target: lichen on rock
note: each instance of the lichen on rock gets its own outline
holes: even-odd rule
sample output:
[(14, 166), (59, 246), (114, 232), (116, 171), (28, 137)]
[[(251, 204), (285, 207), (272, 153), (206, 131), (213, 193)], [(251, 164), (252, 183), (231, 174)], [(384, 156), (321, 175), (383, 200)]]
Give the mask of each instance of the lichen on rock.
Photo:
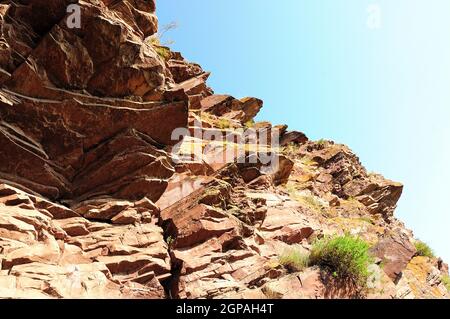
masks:
[(366, 240), (374, 257), (372, 281), (364, 298), (449, 298), (443, 278), (448, 278), (448, 267), (441, 259), (416, 256), (413, 234), (393, 215), (403, 189), (402, 185), (366, 171), (356, 155), (348, 147), (329, 141), (312, 142), (303, 132), (288, 131), (288, 126), (254, 121), (264, 102), (254, 97), (237, 98), (224, 94), (217, 94), (206, 84), (209, 74), (198, 64), (189, 62), (179, 53), (148, 41), (158, 30), (155, 0), (87, 0), (78, 3), (81, 15), (80, 29), (67, 26), (67, 6), (74, 1), (3, 1), (0, 5), (0, 237), (0, 298), (361, 298), (360, 291), (348, 290), (317, 266), (309, 265), (294, 272), (279, 263), (280, 254), (291, 249), (309, 252), (316, 239), (326, 236), (350, 234)]

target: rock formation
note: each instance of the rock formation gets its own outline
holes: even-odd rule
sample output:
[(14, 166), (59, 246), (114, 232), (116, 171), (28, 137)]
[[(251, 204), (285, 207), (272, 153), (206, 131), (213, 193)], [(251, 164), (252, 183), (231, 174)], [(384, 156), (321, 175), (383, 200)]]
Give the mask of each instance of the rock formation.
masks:
[[(198, 65), (185, 60), (182, 55), (150, 41), (158, 29), (154, 0), (19, 0), (0, 3), (0, 298), (353, 298), (353, 292), (342, 289), (315, 266), (294, 274), (277, 262), (280, 253), (291, 246), (309, 250), (314, 239), (325, 235), (351, 233), (372, 243), (372, 253), (378, 260), (373, 266), (379, 274), (365, 297), (372, 298), (441, 298), (449, 296), (442, 279), (449, 269), (442, 260), (417, 256), (412, 232), (393, 216), (403, 185), (367, 172), (358, 159), (346, 146), (326, 141), (312, 142), (303, 133), (288, 131), (286, 126), (252, 121), (263, 106), (262, 100), (215, 94), (206, 83), (209, 74)], [(80, 10), (80, 27), (71, 27), (67, 21), (74, 14), (67, 10), (72, 3)]]

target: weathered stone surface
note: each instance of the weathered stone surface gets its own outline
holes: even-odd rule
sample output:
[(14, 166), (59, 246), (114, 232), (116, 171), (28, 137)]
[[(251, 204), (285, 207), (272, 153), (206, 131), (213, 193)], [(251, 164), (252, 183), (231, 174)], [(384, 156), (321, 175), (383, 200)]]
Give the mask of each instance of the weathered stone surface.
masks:
[[(287, 130), (288, 126), (254, 121), (264, 102), (256, 98), (237, 99), (229, 95), (215, 94), (206, 82), (210, 74), (158, 42), (155, 0), (78, 0), (81, 11), (80, 29), (67, 26), (67, 5), (77, 1), (20, 0), (0, 3), (0, 298), (362, 298), (449, 298), (443, 279), (449, 267), (438, 258), (415, 257), (412, 232), (392, 216), (404, 186), (366, 171), (355, 154), (345, 146), (326, 141), (312, 142), (301, 132)], [(310, 267), (300, 271), (281, 263), (280, 255), (293, 250), (308, 254), (316, 238), (346, 233), (360, 237), (373, 247), (374, 263), (370, 267), (367, 293), (345, 286), (323, 269)]]
[(191, 298), (218, 297), (227, 292), (232, 291), (263, 279), (268, 275), (269, 269), (264, 269), (264, 259), (254, 252), (241, 250), (234, 250), (231, 244), (233, 236), (225, 234), (217, 238), (212, 238), (208, 241), (189, 250), (181, 250), (177, 249), (173, 251), (173, 259), (181, 265), (178, 285), (174, 291), (176, 295), (182, 298)]
[(189, 247), (203, 242), (212, 237), (218, 237), (223, 234), (235, 230), (239, 227), (239, 223), (229, 216), (221, 211), (205, 205), (199, 205), (187, 210), (183, 209), (176, 212), (163, 212), (162, 219), (171, 221), (171, 225), (168, 226), (168, 232), (174, 234), (175, 240), (174, 246), (178, 248)]
[(168, 187), (162, 197), (158, 200), (157, 204), (159, 208), (163, 210), (180, 201), (184, 198), (190, 195), (194, 192), (202, 188), (206, 184), (212, 180), (212, 178), (204, 176), (200, 176), (193, 179), (191, 175), (181, 174), (176, 174), (169, 182)]
[(446, 264), (440, 257), (437, 261), (437, 267), (445, 277), (446, 274), (448, 277), (449, 273), (449, 268), (448, 264)]
[(166, 296), (161, 284), (170, 274), (170, 260), (166, 244), (163, 239), (162, 229), (156, 225), (155, 215), (158, 209), (149, 201), (123, 204), (122, 208), (132, 209), (143, 216), (147, 215), (147, 219), (141, 218), (139, 225), (117, 226), (92, 222), (82, 217), (67, 208), (63, 208), (9, 186), (3, 185), (0, 188), (0, 262), (1, 266), (0, 281), (4, 284), (0, 290), (1, 297), (32, 298), (36, 297), (65, 298), (86, 298), (90, 297), (105, 298), (162, 298)]
[(200, 65), (194, 63), (190, 63), (184, 59), (180, 53), (172, 53), (171, 59), (168, 62), (168, 66), (173, 78), (176, 83), (180, 83), (185, 81), (203, 74), (204, 72)]
[(383, 264), (383, 269), (388, 276), (395, 282), (401, 277), (402, 272), (416, 253), (416, 250), (414, 246), (409, 240), (409, 238), (401, 234), (390, 233), (384, 236), (376, 246), (372, 248), (372, 253), (377, 257), (381, 259)]
[[(155, 201), (161, 196), (173, 171), (171, 167), (169, 155), (157, 150), (165, 145), (172, 145), (178, 142), (171, 137), (173, 129), (187, 126), (187, 101), (169, 103), (163, 100), (152, 102), (142, 102), (142, 97), (156, 90), (162, 90), (173, 81), (166, 77), (166, 66), (152, 46), (143, 39), (156, 32), (156, 20), (153, 2), (125, 1), (114, 4), (108, 2), (88, 1), (80, 4), (82, 19), (81, 29), (69, 29), (64, 18), (66, 14), (67, 1), (57, 4), (31, 3), (19, 8), (15, 3), (2, 6), (3, 31), (10, 35), (16, 33), (29, 38), (21, 52), (21, 58), (28, 60), (6, 64), (17, 43), (17, 39), (7, 35), (5, 47), (13, 48), (2, 53), (3, 61), (1, 66), (9, 75), (1, 90), (0, 138), (4, 151), (0, 156), (0, 178), (53, 199), (69, 199), (102, 195), (114, 195), (120, 198), (133, 199), (146, 196)], [(36, 23), (38, 17), (46, 18), (47, 27)], [(8, 24), (11, 16), (21, 22)], [(31, 35), (22, 32), (28, 28), (36, 32)], [(123, 98), (134, 95), (135, 101)], [(112, 168), (116, 169), (116, 175), (109, 174)], [(140, 193), (133, 193), (139, 188), (144, 190)], [(15, 164), (19, 158), (22, 165)], [(98, 185), (107, 186), (99, 190)]]
[(242, 123), (246, 123), (252, 120), (258, 114), (262, 107), (263, 101), (256, 98), (252, 98), (248, 97), (238, 100), (231, 96), (227, 95), (212, 95), (205, 98), (201, 101), (201, 110), (210, 113), (214, 115), (237, 120)]
[(400, 281), (398, 284), (397, 298), (406, 299), (411, 299), (415, 298), (424, 299), (432, 299), (449, 298), (449, 293), (446, 287), (442, 284), (440, 271), (435, 267), (432, 264), (428, 257), (415, 257), (408, 264)]
[(286, 132), (281, 135), (280, 142), (280, 146), (287, 146), (291, 144), (300, 144), (300, 145), (305, 143), (309, 140), (308, 139), (304, 133), (295, 131), (291, 131), (293, 132)]
[(352, 153), (350, 149), (343, 145), (338, 145), (331, 142), (324, 141), (319, 143), (309, 142), (301, 146), (298, 153), (303, 157), (318, 164), (320, 172), (312, 185), (315, 191), (320, 194), (331, 193), (343, 199), (353, 198), (365, 205), (370, 213), (376, 215), (380, 215), (387, 219), (391, 218), (402, 193), (404, 185), (385, 179), (381, 175), (369, 174), (360, 162), (358, 157)]
[(276, 186), (287, 182), (292, 170), (294, 164), (293, 161), (281, 154), (270, 153), (251, 153), (246, 155), (244, 159), (241, 158), (237, 160), (239, 169), (244, 181), (250, 182), (263, 175), (271, 175)]
[[(271, 282), (262, 287), (262, 290), (268, 298), (279, 299), (324, 299), (326, 294), (326, 287), (321, 278), (320, 271), (317, 269), (313, 269), (301, 274), (295, 274), (286, 276), (279, 280)], [(333, 296), (328, 296), (326, 297), (330, 298)]]
[(237, 107), (237, 110), (243, 112), (243, 116), (238, 119), (243, 123), (253, 120), (260, 111), (261, 110), (263, 105), (263, 101), (259, 99), (251, 97), (247, 97), (240, 100), (241, 104)]
[(312, 235), (314, 231), (307, 219), (293, 209), (289, 209), (269, 208), (267, 212), (265, 220), (260, 229), (265, 238), (273, 238), (291, 245), (301, 243), (304, 239), (308, 239)]

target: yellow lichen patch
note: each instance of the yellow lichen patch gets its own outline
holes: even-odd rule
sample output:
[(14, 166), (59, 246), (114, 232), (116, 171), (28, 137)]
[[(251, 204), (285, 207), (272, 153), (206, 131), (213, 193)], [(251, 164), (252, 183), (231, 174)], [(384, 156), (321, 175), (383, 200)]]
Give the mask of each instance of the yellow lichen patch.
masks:
[[(307, 188), (309, 183), (315, 179), (319, 173), (318, 167), (316, 162), (306, 157), (299, 159), (294, 159), (294, 167), (289, 179), (292, 183), (296, 185), (297, 189), (303, 189)], [(292, 155), (289, 154), (289, 152), (286, 152), (286, 148), (283, 148), (282, 152), (292, 158)]]
[(318, 164), (318, 163), (311, 158), (309, 157), (303, 157), (300, 161), (301, 165), (304, 166), (310, 167), (317, 168)]
[(273, 258), (275, 259), (270, 259), (266, 264), (266, 265), (268, 269), (276, 269), (280, 267), (281, 265), (279, 261), (280, 260)]
[(244, 124), (245, 129), (246, 128), (249, 129), (254, 127), (255, 125), (256, 124), (254, 120), (253, 119), (248, 121)]
[(426, 281), (428, 274), (430, 271), (430, 259), (427, 257), (418, 256), (418, 257), (413, 258), (409, 264), (407, 266), (407, 270), (411, 271), (412, 274), (421, 281)]
[(309, 184), (313, 181), (317, 174), (317, 173), (312, 170), (299, 167), (296, 163), (292, 172), (289, 178), (289, 183), (296, 187), (299, 191), (303, 189), (308, 188)]
[(365, 208), (365, 206), (355, 198), (354, 198), (351, 197), (346, 200), (341, 200), (341, 205), (342, 207), (351, 208)]
[(434, 267), (429, 257), (419, 256), (412, 259), (408, 265), (403, 273), (405, 279), (410, 287), (412, 292), (416, 297), (421, 298), (441, 298), (447, 294), (446, 289), (442, 285), (432, 284), (430, 281), (430, 275), (433, 271), (438, 272)]
[(305, 174), (297, 175), (290, 180), (294, 183), (303, 184), (308, 182), (312, 180), (314, 176), (310, 174), (306, 173)]
[(311, 178), (312, 179), (316, 177), (319, 173), (315, 162), (311, 161), (310, 163), (309, 160), (305, 159), (306, 163), (302, 161), (298, 162), (298, 165), (297, 163), (298, 168), (297, 172), (301, 174), (302, 175), (310, 176)]
[(333, 207), (331, 209), (338, 216), (345, 212), (346, 217), (357, 218), (364, 220), (369, 223), (375, 224), (378, 218), (374, 215), (369, 215), (367, 211), (367, 207), (357, 200), (353, 198), (346, 199), (348, 200), (340, 199), (339, 202), (339, 206)]
[(164, 46), (156, 45), (154, 45), (154, 48), (157, 53), (160, 57), (166, 61), (170, 60), (171, 56), (171, 52), (169, 48)]

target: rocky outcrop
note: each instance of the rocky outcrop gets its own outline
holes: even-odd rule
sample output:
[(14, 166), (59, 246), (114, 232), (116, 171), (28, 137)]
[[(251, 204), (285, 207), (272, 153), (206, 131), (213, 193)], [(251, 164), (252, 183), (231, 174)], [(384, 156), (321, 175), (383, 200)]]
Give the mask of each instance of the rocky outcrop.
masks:
[[(165, 298), (165, 293), (161, 283), (170, 276), (170, 260), (167, 250), (167, 245), (163, 239), (163, 231), (157, 224), (157, 214), (143, 214), (141, 224), (127, 223), (121, 226), (91, 221), (80, 216), (77, 212), (3, 184), (0, 188), (0, 258), (1, 262), (0, 277), (0, 297), (29, 298), (42, 297), (63, 298)], [(122, 210), (130, 210), (140, 204), (129, 205), (122, 203)]]
[(442, 281), (442, 278), (439, 269), (432, 265), (432, 261), (427, 257), (418, 256), (413, 258), (408, 264), (406, 268), (403, 272), (403, 275), (398, 284), (398, 288), (396, 298), (414, 299), (435, 299), (448, 298), (448, 291)]
[[(264, 101), (250, 97), (239, 99), (229, 95), (217, 94), (207, 85), (208, 72), (154, 40), (158, 27), (154, 1), (135, 0), (35, 1), (2, 1), (0, 11), (0, 298), (361, 298), (436, 298), (449, 297), (441, 278), (449, 272), (443, 260), (417, 257), (412, 234), (393, 215), (402, 191), (402, 185), (366, 171), (355, 154), (345, 146), (326, 141), (312, 142), (302, 132), (288, 130), (287, 126), (255, 121)], [(283, 266), (279, 260), (283, 252), (294, 249), (308, 254), (315, 239), (328, 235), (350, 233), (369, 242), (375, 258), (366, 295), (346, 287), (317, 267), (298, 269)], [(67, 23), (73, 13), (67, 6), (77, 3), (82, 23), (74, 28)]]
[(247, 97), (240, 100), (228, 95), (211, 95), (201, 100), (200, 105), (202, 111), (226, 118), (239, 121), (244, 124), (252, 120), (258, 114), (262, 107), (263, 101), (256, 98), (251, 98)]
[(158, 101), (151, 98), (165, 92), (175, 85), (165, 61), (145, 39), (157, 31), (154, 1), (88, 1), (79, 3), (82, 22), (80, 28), (72, 29), (66, 24), (69, 14), (66, 10), (70, 1), (24, 1), (20, 4), (13, 2), (1, 5), (2, 49), (0, 63), (2, 78), (0, 117), (0, 179), (2, 183), (0, 200), (1, 228), (1, 291), (3, 297), (27, 297), (38, 296), (79, 298), (88, 297), (164, 298), (165, 293), (161, 283), (170, 276), (170, 260), (159, 219), (159, 208), (153, 203), (161, 197), (175, 171), (171, 156), (163, 148), (180, 142), (171, 136), (173, 129), (187, 126), (189, 100), (161, 97)]
[(416, 253), (416, 249), (405, 234), (397, 233), (393, 233), (389, 234), (385, 234), (380, 240), (375, 247), (372, 248), (373, 255), (381, 259), (383, 264), (383, 271), (395, 282), (397, 282), (401, 276), (403, 271), (407, 266)]
[(373, 174), (369, 174), (361, 164), (358, 157), (352, 153), (350, 149), (343, 145), (338, 145), (328, 141), (319, 141), (319, 143), (310, 142), (302, 145), (299, 150), (301, 157), (317, 163), (318, 167), (318, 175), (311, 179), (309, 188), (318, 194), (322, 194), (327, 193), (342, 199), (354, 199), (363, 204), (372, 215), (379, 215), (386, 219), (392, 218), (397, 203), (401, 196), (403, 189), (403, 185), (386, 179), (380, 175)]
[(308, 140), (308, 139), (304, 133), (295, 131), (287, 132), (283, 130), (284, 131), (281, 131), (282, 134), (280, 138), (280, 145), (284, 147), (291, 145), (300, 145), (304, 144), (309, 141)]
[[(23, 36), (22, 29), (33, 30), (34, 39), (20, 51), (16, 50), (16, 38), (5, 37), (5, 46), (11, 48), (2, 54), (4, 63), (0, 67), (10, 74), (1, 89), (0, 134), (3, 150), (0, 160), (0, 178), (14, 184), (56, 200), (86, 199), (101, 195), (114, 195), (125, 200), (146, 196), (154, 200), (161, 196), (173, 171), (169, 157), (162, 149), (166, 145), (175, 145), (179, 140), (172, 140), (172, 131), (176, 128), (187, 126), (187, 102), (168, 100), (151, 101), (145, 97), (167, 89), (174, 81), (165, 75), (170, 72), (165, 66), (165, 62), (144, 38), (156, 32), (156, 19), (153, 14), (154, 6), (153, 2), (141, 2), (137, 5), (124, 0), (119, 3), (83, 2), (79, 4), (83, 21), (80, 29), (70, 29), (66, 22), (66, 7), (62, 2), (48, 19), (53, 22), (45, 30), (33, 25), (36, 17), (48, 11), (48, 6), (43, 2), (20, 5), (13, 3), (3, 6), (3, 29), (19, 33)], [(14, 63), (10, 57), (19, 55), (24, 60)], [(21, 159), (21, 166), (15, 165), (16, 159)], [(142, 194), (132, 193), (139, 188)], [(109, 174), (113, 166), (116, 173)]]

